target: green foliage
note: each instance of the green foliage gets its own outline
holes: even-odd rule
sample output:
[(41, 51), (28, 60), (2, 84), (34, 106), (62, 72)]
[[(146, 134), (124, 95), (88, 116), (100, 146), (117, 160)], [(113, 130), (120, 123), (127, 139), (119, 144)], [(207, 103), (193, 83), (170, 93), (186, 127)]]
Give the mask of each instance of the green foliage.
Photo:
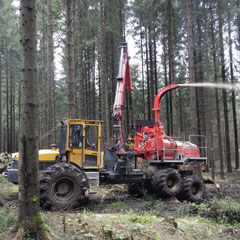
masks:
[(0, 233), (9, 228), (17, 221), (17, 216), (16, 211), (13, 210), (9, 208), (1, 208), (0, 211)]
[(130, 216), (129, 220), (133, 222), (139, 223), (142, 224), (151, 223), (157, 220), (156, 216), (144, 215), (141, 216), (135, 215), (131, 216)]
[[(11, 156), (9, 154), (5, 153), (1, 153), (0, 156), (0, 163), (2, 163), (5, 167), (5, 168), (9, 165), (11, 158)], [(4, 170), (2, 168), (1, 166), (1, 170)]]
[(231, 199), (223, 198), (225, 199), (213, 199), (211, 200), (201, 204), (198, 209), (198, 212), (201, 217), (212, 219), (220, 223), (231, 224), (240, 224), (240, 204), (238, 201)]
[(126, 207), (126, 203), (121, 201), (116, 201), (118, 202), (114, 202), (109, 205), (110, 207), (118, 209), (122, 209), (122, 208)]

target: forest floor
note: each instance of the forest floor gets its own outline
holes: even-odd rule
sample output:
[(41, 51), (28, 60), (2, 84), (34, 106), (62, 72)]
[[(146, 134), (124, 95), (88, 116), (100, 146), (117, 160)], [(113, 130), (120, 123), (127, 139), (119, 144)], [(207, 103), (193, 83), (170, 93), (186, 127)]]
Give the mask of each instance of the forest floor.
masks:
[[(220, 185), (219, 191), (212, 185), (207, 186), (208, 197), (200, 204), (185, 202), (180, 202), (175, 199), (169, 200), (161, 200), (157, 199), (153, 196), (147, 196), (143, 198), (136, 198), (129, 195), (125, 185), (107, 186), (90, 190), (97, 193), (89, 195), (89, 201), (81, 208), (71, 211), (66, 212), (52, 211), (42, 211), (43, 217), (51, 233), (51, 239), (57, 240), (64, 239), (68, 240), (87, 239), (122, 239), (135, 240), (139, 239), (158, 240), (183, 239), (224, 239), (240, 239), (240, 173), (233, 173), (222, 180), (217, 178), (216, 182)], [(5, 240), (12, 239), (9, 229), (14, 225), (17, 219), (17, 196), (18, 186), (8, 183), (0, 174), (0, 239)]]

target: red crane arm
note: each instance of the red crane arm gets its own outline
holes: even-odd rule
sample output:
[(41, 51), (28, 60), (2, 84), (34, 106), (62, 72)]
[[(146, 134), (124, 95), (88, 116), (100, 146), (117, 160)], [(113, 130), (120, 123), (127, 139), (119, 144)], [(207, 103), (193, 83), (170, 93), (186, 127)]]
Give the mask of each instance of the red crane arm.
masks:
[(122, 129), (121, 125), (122, 119), (122, 108), (124, 99), (124, 95), (125, 83), (126, 81), (126, 88), (129, 93), (132, 89), (132, 85), (130, 69), (129, 58), (128, 54), (127, 43), (123, 43), (120, 47), (120, 57), (118, 73), (116, 80), (116, 87), (115, 98), (114, 102), (113, 109), (114, 127), (113, 125), (114, 132), (113, 136), (115, 139), (117, 143), (121, 142), (121, 146), (123, 142), (122, 133)]

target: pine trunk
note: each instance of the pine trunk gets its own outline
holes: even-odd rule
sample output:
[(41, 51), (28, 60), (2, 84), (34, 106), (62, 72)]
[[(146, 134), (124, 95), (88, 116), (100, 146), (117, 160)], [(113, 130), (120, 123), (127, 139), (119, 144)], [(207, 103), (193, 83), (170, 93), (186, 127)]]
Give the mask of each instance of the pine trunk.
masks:
[[(152, 32), (150, 26), (148, 29), (148, 39), (149, 39), (148, 43), (149, 49), (148, 47), (149, 51), (149, 73), (150, 89), (150, 104), (151, 108), (153, 108), (154, 100), (154, 81), (153, 77), (154, 73), (153, 64), (153, 55), (152, 38), (151, 36)], [(154, 119), (154, 113), (155, 112), (151, 111), (151, 115), (152, 115), (151, 119)]]
[(144, 73), (144, 58), (143, 54), (144, 56), (143, 49), (143, 33), (141, 30), (140, 37), (140, 45), (141, 61), (141, 70), (142, 86), (142, 106), (143, 120), (147, 119), (146, 118), (145, 107), (145, 88)]
[(147, 111), (148, 120), (151, 120), (151, 106), (150, 89), (150, 85), (149, 68), (149, 60), (148, 43), (147, 30), (145, 29), (146, 42), (145, 43), (146, 58), (145, 62), (146, 60), (146, 70), (147, 86), (147, 107), (148, 113)]
[[(48, 126), (48, 131), (50, 131), (53, 127), (54, 129), (54, 113), (55, 109), (54, 104), (54, 79), (53, 60), (53, 42), (52, 21), (52, 17), (51, 0), (47, 0), (47, 38), (48, 42), (47, 53), (47, 61), (48, 67), (47, 71), (48, 77), (47, 75), (48, 81), (48, 120), (47, 118)], [(49, 135), (48, 140), (48, 146), (53, 143), (54, 143), (54, 137), (53, 135)]]
[[(188, 60), (189, 78), (189, 82), (191, 83), (195, 83), (195, 76), (194, 57), (194, 41), (193, 37), (192, 20), (191, 0), (186, 0), (187, 23), (187, 37), (188, 47), (187, 45), (188, 51)], [(191, 134), (196, 134), (198, 133), (197, 116), (196, 95), (196, 92), (195, 88), (190, 88), (190, 104), (191, 124)]]
[(67, 51), (66, 49), (67, 55), (67, 95), (68, 105), (67, 103), (68, 109), (68, 118), (71, 119), (76, 119), (75, 91), (74, 72), (73, 49), (73, 0), (66, 0), (66, 7), (67, 11), (66, 22), (66, 26), (67, 36), (66, 45)]
[[(168, 80), (167, 63), (167, 50), (166, 37), (163, 36), (163, 56), (164, 78), (164, 83), (165, 87), (168, 86)], [(167, 129), (167, 135), (170, 135), (170, 120), (169, 103), (170, 103), (169, 98), (169, 93), (166, 93), (165, 100), (166, 98), (166, 113)]]
[[(173, 9), (172, 0), (168, 0), (168, 44), (169, 64), (169, 83), (171, 84), (175, 84), (176, 82), (175, 77), (175, 73), (174, 46), (174, 22)], [(172, 130), (171, 134), (174, 136), (178, 136), (178, 127), (177, 110), (176, 91), (174, 90), (170, 92), (171, 98), (171, 104), (172, 116), (171, 114), (172, 120), (171, 118), (172, 127), (171, 125)]]
[[(235, 157), (235, 168), (238, 169), (239, 169), (239, 155), (238, 136), (238, 131), (237, 122), (236, 103), (236, 95), (235, 91), (232, 91), (231, 99), (232, 105), (233, 123), (234, 135), (234, 139)], [(233, 69), (233, 58), (232, 45), (231, 26), (229, 12), (228, 15), (228, 26), (229, 44), (229, 49), (230, 67), (230, 76), (232, 86), (234, 83), (235, 85), (235, 79)]]
[[(2, 48), (0, 48), (0, 126), (2, 126)], [(3, 150), (2, 141), (2, 127), (0, 127), (0, 154)]]
[(100, 2), (100, 63), (101, 87), (101, 106), (102, 118), (105, 124), (104, 129), (104, 140), (107, 141), (110, 139), (110, 130), (109, 132), (110, 126), (109, 110), (108, 99), (108, 87), (107, 62), (107, 58), (106, 54), (107, 52), (106, 45), (107, 41), (106, 36), (106, 32), (105, 11), (104, 1), (102, 0)]
[[(217, 128), (218, 140), (218, 144), (220, 163), (220, 175), (223, 180), (224, 177), (224, 169), (223, 150), (222, 137), (221, 130), (220, 113), (218, 90), (219, 89), (215, 88), (215, 96), (216, 110)], [(218, 82), (217, 67), (216, 48), (215, 43), (214, 24), (213, 14), (211, 14), (211, 33), (213, 50), (213, 54), (214, 70), (214, 80), (216, 84)]]
[(84, 88), (83, 71), (83, 44), (82, 37), (83, 39), (82, 33), (83, 29), (82, 16), (82, 11), (83, 13), (81, 1), (77, 1), (78, 17), (78, 75), (79, 93), (79, 118), (85, 119), (84, 108)]
[(37, 35), (36, 26), (36, 1), (22, 0), (20, 10), (21, 44), (21, 88), (22, 92), (21, 99), (21, 107), (20, 136), (20, 140), (19, 144), (20, 148), (19, 165), (19, 194), (18, 198), (19, 208), (19, 214), (18, 216), (19, 222), (24, 229), (24, 234), (23, 239), (27, 236), (33, 236), (44, 239), (43, 224), (39, 211), (39, 192), (38, 169), (38, 135), (37, 130), (38, 120), (37, 91), (37, 46), (36, 33)]
[[(41, 32), (42, 30), (42, 39), (41, 52), (41, 56), (42, 64), (41, 62), (42, 67), (41, 71), (42, 73), (41, 77), (42, 85), (42, 114), (41, 131), (41, 135), (45, 134), (46, 133), (48, 128), (47, 115), (47, 98), (48, 100), (47, 85), (46, 66), (47, 61), (46, 56), (45, 43), (46, 45), (46, 33), (45, 14), (45, 1), (43, 1), (41, 7), (42, 27)], [(41, 144), (42, 147), (45, 148), (47, 144), (45, 138)]]
[[(227, 96), (226, 89), (224, 89), (222, 90), (223, 98), (224, 115), (225, 129), (225, 136), (226, 152), (227, 168), (227, 172), (232, 172), (231, 160), (230, 145), (229, 129), (228, 110)], [(222, 0), (218, 0), (217, 5), (218, 3), (218, 9), (219, 27), (220, 49), (221, 69), (221, 74), (222, 82), (225, 83), (227, 82), (226, 78), (225, 69), (224, 48), (223, 43), (223, 21), (222, 10), (223, 12), (222, 4)]]

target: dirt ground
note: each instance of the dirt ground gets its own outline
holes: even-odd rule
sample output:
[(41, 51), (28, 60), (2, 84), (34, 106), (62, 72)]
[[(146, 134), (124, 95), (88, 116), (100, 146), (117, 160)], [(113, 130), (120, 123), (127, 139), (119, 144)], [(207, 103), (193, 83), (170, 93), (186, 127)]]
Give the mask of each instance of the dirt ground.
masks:
[[(111, 239), (140, 240), (191, 239), (240, 239), (240, 174), (234, 172), (223, 180), (216, 178), (219, 188), (213, 185), (208, 185), (207, 190), (206, 199), (200, 204), (185, 202), (181, 202), (176, 199), (158, 199), (154, 196), (146, 196), (143, 198), (139, 198), (129, 195), (125, 185), (105, 186), (91, 189), (89, 196), (89, 200), (79, 208), (72, 211), (42, 211), (43, 217), (50, 231), (50, 239), (64, 239), (68, 240), (87, 239)], [(7, 234), (12, 225), (16, 222), (17, 210), (17, 186), (6, 182), (3, 178), (0, 178), (0, 239), (11, 239), (12, 235)]]

